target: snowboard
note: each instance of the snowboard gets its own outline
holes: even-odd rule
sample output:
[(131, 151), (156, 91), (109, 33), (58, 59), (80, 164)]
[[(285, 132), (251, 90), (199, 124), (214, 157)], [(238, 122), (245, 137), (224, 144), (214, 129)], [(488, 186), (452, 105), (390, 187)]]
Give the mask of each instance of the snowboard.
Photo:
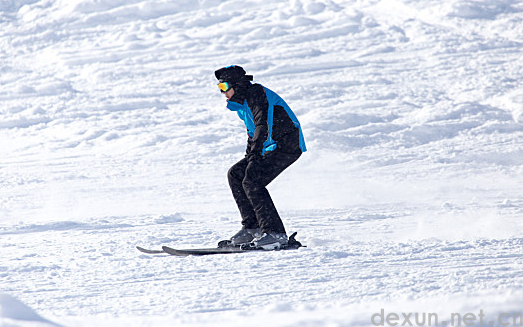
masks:
[(202, 248), (182, 249), (178, 249), (166, 246), (162, 246), (162, 250), (152, 250), (143, 248), (139, 246), (135, 247), (140, 251), (149, 254), (160, 254), (164, 253), (176, 256), (187, 256), (191, 255), (195, 256), (240, 253), (262, 251), (285, 250), (297, 249), (305, 246), (295, 239), (296, 232), (289, 237), (288, 245), (274, 249), (265, 249), (256, 247), (252, 244), (248, 244), (240, 246), (232, 246), (228, 240), (219, 242), (218, 247), (214, 248)]
[(206, 248), (184, 249), (177, 249), (166, 246), (162, 246), (163, 251), (168, 254), (176, 256), (180, 256), (199, 255), (197, 256), (206, 255), (221, 254), (240, 253), (247, 252), (246, 250), (242, 250), (240, 247)]
[(138, 246), (135, 247), (141, 252), (148, 254), (157, 254), (164, 253), (164, 251), (162, 250), (154, 250), (148, 249)]

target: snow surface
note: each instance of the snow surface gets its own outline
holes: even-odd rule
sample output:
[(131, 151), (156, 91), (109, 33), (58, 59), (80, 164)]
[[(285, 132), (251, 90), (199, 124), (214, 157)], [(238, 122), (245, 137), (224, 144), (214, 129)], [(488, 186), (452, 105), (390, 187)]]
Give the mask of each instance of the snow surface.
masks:
[[(523, 147), (523, 3), (518, 0), (294, 0), (198, 0), (4, 0), (0, 2), (0, 283), (0, 326), (372, 326), (371, 317), (377, 313), (439, 313), (441, 322), (453, 313), (481, 313), (496, 326), (500, 313), (523, 313)], [(298, 231), (298, 239), (309, 247), (296, 251), (181, 258), (140, 254), (134, 246), (211, 246), (239, 229), (239, 217), (226, 182), (226, 169), (243, 156), (247, 137), (241, 121), (225, 107), (225, 100), (215, 87), (214, 70), (233, 63), (244, 66), (257, 81), (281, 94), (292, 107), (302, 123), (309, 151), (269, 187), (289, 232)]]

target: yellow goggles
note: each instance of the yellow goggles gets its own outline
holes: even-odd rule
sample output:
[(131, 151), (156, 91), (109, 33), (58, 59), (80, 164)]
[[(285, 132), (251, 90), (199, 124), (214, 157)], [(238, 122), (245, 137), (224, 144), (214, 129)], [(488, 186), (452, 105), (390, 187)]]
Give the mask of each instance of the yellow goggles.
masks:
[(218, 84), (218, 88), (219, 88), (221, 92), (226, 92), (232, 88), (232, 87), (229, 83), (225, 82), (221, 82)]

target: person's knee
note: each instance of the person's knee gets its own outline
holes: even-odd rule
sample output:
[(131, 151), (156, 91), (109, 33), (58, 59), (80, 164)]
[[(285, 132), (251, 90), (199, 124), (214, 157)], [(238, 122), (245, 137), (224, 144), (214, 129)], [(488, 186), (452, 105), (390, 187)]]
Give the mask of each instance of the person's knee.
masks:
[(229, 181), (229, 184), (233, 178), (234, 179), (235, 179), (234, 174), (235, 167), (233, 166), (230, 168), (229, 169), (227, 173), (227, 177)]
[(244, 178), (245, 173), (241, 167), (240, 168), (237, 164), (235, 165), (234, 165), (229, 169), (227, 173), (227, 177), (229, 182), (229, 184), (239, 184)]

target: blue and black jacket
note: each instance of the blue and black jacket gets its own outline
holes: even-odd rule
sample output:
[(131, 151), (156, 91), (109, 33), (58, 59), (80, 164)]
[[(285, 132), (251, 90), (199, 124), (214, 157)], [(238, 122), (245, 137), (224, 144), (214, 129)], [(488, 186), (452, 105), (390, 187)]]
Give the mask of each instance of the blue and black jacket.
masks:
[(235, 88), (234, 96), (227, 102), (227, 108), (236, 112), (246, 125), (249, 138), (246, 154), (264, 155), (271, 151), (275, 151), (287, 153), (292, 153), (305, 152), (306, 148), (300, 123), (293, 112), (284, 100), (277, 94), (271, 90), (259, 84), (251, 84), (250, 82)]

